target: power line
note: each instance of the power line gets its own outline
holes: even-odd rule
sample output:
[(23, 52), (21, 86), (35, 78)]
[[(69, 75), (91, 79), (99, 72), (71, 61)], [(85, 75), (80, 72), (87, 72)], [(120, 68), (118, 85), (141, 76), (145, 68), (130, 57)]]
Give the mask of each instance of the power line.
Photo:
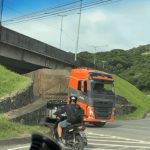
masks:
[(112, 2), (110, 2), (105, 4), (99, 5), (85, 9), (84, 10), (90, 9), (100, 6), (108, 5), (114, 3), (121, 1), (124, 1), (122, 0), (116, 0)]
[[(40, 14), (35, 16), (26, 15), (26, 16), (31, 18), (35, 17), (40, 16), (38, 17), (46, 17), (50, 15), (45, 15), (46, 14), (54, 15), (49, 13), (62, 13), (64, 13), (59, 11), (63, 11), (61, 10), (57, 11), (59, 10), (54, 10), (54, 11), (46, 13), (43, 15), (44, 14)], [(69, 7), (69, 10), (67, 10), (68, 11), (72, 11), (80, 8), (79, 7), (78, 5), (75, 6), (74, 4), (73, 7), (75, 9), (70, 9)], [(18, 18), (13, 18), (16, 20), (20, 19), (20, 17)], [(65, 10), (65, 13), (66, 11), (66, 9), (65, 8), (62, 9)], [(8, 22), (6, 21), (8, 20), (4, 21), (2, 22)], [(112, 0), (107, 0), (110, 1)], [(22, 19), (24, 19), (23, 17)], [(10, 21), (9, 19), (8, 21)], [(103, 0), (101, 0), (101, 1), (102, 1)], [(57, 14), (57, 15), (58, 15), (59, 14)], [(41, 16), (41, 15), (42, 15), (43, 16)], [(37, 18), (35, 18), (35, 19), (36, 19)]]
[[(60, 30), (59, 28), (57, 28), (49, 24), (42, 22), (38, 20), (35, 20), (37, 21), (44, 24), (47, 25), (57, 29)], [(76, 43), (63, 29), (62, 32), (75, 43)], [(21, 14), (24, 14), (20, 12), (13, 9), (12, 9), (13, 10)], [(79, 45), (80, 48), (82, 48), (84, 50), (82, 47)], [(10, 8), (11, 9), (11, 8)]]
[(55, 9), (60, 7), (69, 5), (75, 3), (79, 2), (81, 0), (75, 0), (77, 1), (74, 0), (66, 3), (61, 4), (57, 6), (50, 7), (44, 10), (36, 12), (31, 13), (31, 14), (35, 14), (39, 12), (44, 12), (48, 10), (51, 10), (55, 8)]
[[(94, 1), (96, 2), (91, 1), (87, 3), (86, 2), (86, 6), (85, 4), (84, 7), (81, 8), (85, 10), (99, 6), (107, 5), (113, 3), (120, 1), (123, 1), (121, 0), (116, 0), (118, 1), (110, 0), (103, 0), (99, 1)], [(67, 10), (63, 9), (61, 10), (62, 12), (56, 10), (57, 14), (51, 14), (51, 17), (56, 17), (54, 16), (59, 14), (57, 13), (63, 13), (72, 11), (70, 12), (73, 12), (69, 14), (71, 15), (77, 11), (78, 8), (79, 10), (79, 8), (76, 4), (76, 8)], [(30, 20), (29, 19), (24, 21), (25, 20), (11, 23), (12, 24), (16, 23), (20, 23), (28, 21), (31, 21), (37, 19), (39, 19), (39, 17), (35, 18), (31, 18)], [(60, 30), (60, 29), (53, 26), (49, 24), (42, 22), (38, 20), (35, 20), (46, 25), (50, 26), (59, 30)], [(63, 31), (68, 38), (69, 38), (75, 43), (76, 43), (64, 30)], [(7, 6), (4, 7), (6, 7), (21, 14), (24, 14), (11, 8)], [(78, 1), (71, 1), (74, 3), (80, 2)], [(47, 16), (42, 17), (44, 16), (40, 17), (43, 18), (47, 18)], [(80, 45), (78, 46), (84, 50)], [(2, 21), (5, 22), (11, 21), (9, 20), (7, 21)], [(27, 16), (30, 17), (30, 15), (24, 15)], [(68, 6), (70, 4), (69, 2)], [(61, 7), (64, 5), (60, 6)], [(23, 15), (22, 17), (24, 17)], [(108, 3), (109, 2), (111, 3)], [(94, 7), (91, 7), (92, 6)], [(63, 10), (65, 11), (62, 11)]]
[[(45, 12), (45, 11), (48, 11), (50, 9), (50, 10), (53, 10), (55, 8), (56, 9), (63, 6), (66, 6), (67, 4), (65, 3), (61, 5), (59, 5), (54, 7), (51, 7), (47, 9), (45, 9), (41, 11), (35, 12), (34, 13), (31, 13), (27, 15), (24, 15), (20, 17), (15, 17), (14, 19), (20, 19), (20, 18), (29, 17), (30, 15), (35, 15), (36, 13), (38, 13), (38, 12)], [(79, 0), (78, 1), (73, 1), (73, 2), (76, 2), (76, 3), (79, 2)], [(73, 3), (69, 3), (68, 5)], [(8, 7), (8, 6), (5, 6), (5, 7)], [(5, 22), (5, 21), (2, 21)], [(8, 21), (6, 20), (6, 21)], [(10, 8), (10, 7), (9, 7)], [(40, 14), (39, 14), (40, 15)], [(12, 18), (13, 19), (13, 18)]]
[[(37, 21), (39, 22), (60, 30), (60, 29), (49, 24), (40, 21), (42, 21), (36, 20)], [(11, 8), (10, 9), (11, 9), (21, 14), (24, 14)], [(9, 7), (8, 7), (9, 8)]]
[[(64, 33), (67, 37), (68, 35), (68, 39), (69, 37), (76, 45), (76, 43), (67, 33), (63, 30)], [(84, 50), (80, 45), (79, 46), (80, 48)]]
[[(11, 25), (12, 24), (25, 22), (35, 20), (35, 19), (29, 19), (27, 20), (21, 21), (9, 23), (4, 24), (6, 23), (3, 24), (5, 25)], [(109, 3), (96, 6), (95, 7), (101, 6), (111, 4), (119, 1), (123, 1), (121, 0), (116, 0), (118, 1), (111, 2)], [(68, 13), (65, 15), (74, 15), (75, 11), (74, 13)], [(55, 16), (44, 17), (47, 18), (51, 18), (56, 16), (54, 15)], [(90, 7), (92, 8), (87, 8), (89, 9), (94, 8), (94, 7)], [(40, 19), (41, 18), (36, 18), (36, 19)], [(83, 9), (86, 10), (88, 9)], [(56, 15), (58, 15), (57, 13)], [(43, 19), (44, 19), (44, 18), (43, 17)]]
[[(28, 20), (38, 19), (43, 18), (41, 19), (46, 18), (47, 18), (47, 16), (43, 17), (44, 16), (41, 17), (33, 18), (26, 20), (22, 20), (25, 21), (30, 21)], [(54, 15), (58, 15), (58, 13), (56, 14), (51, 14), (51, 16)], [(21, 22), (23, 21), (19, 21), (17, 22), (12, 22), (15, 23)], [(11, 21), (13, 21), (12, 19)], [(109, 0), (109, 1), (110, 1), (111, 0)], [(120, 1), (121, 0), (119, 0), (119, 1)], [(70, 9), (70, 11), (71, 11), (71, 10)], [(68, 15), (68, 14), (67, 13), (67, 15)], [(11, 22), (11, 24), (12, 24), (12, 23)]]
[[(19, 21), (21, 20), (19, 20), (15, 22), (12, 23), (15, 23), (22, 22), (31, 20), (40, 19), (48, 18), (52, 16), (57, 16), (61, 14), (62, 13), (58, 13), (57, 11), (57, 13), (45, 16), (37, 17), (38, 18), (33, 18), (25, 20)], [(10, 21), (14, 21), (16, 20), (10, 20), (5, 23), (3, 20), (4, 24), (8, 24), (10, 22)], [(66, 12), (68, 12), (67, 10)], [(69, 11), (70, 11), (70, 10), (69, 9)], [(8, 22), (8, 23), (7, 23), (7, 22)]]
[[(36, 16), (33, 18), (27, 19), (26, 17), (26, 20), (20, 20), (22, 21), (19, 20), (15, 22), (15, 21), (12, 23), (16, 23), (20, 22), (24, 21), (22, 22), (36, 19), (42, 19), (47, 18), (51, 16), (53, 16), (63, 13), (66, 13), (65, 14), (68, 15), (67, 13), (72, 11), (72, 13), (76, 13), (79, 8), (79, 6), (73, 9), (65, 10), (64, 8), (64, 10), (60, 12), (61, 11), (57, 11), (53, 14), (48, 15), (44, 16), (42, 16), (38, 17), (38, 15), (36, 18)], [(100, 2), (98, 1), (97, 1), (89, 5), (84, 5), (86, 6), (82, 7), (83, 10), (87, 9), (85, 10), (99, 6), (101, 6), (113, 3), (120, 1), (123, 1), (121, 0), (116, 0), (118, 1), (114, 0), (116, 1), (112, 0), (104, 0)], [(4, 22), (7, 22), (4, 24), (8, 23), (7, 24), (11, 21), (9, 20)], [(109, 2), (111, 3), (108, 3)], [(91, 8), (88, 8), (89, 7)]]

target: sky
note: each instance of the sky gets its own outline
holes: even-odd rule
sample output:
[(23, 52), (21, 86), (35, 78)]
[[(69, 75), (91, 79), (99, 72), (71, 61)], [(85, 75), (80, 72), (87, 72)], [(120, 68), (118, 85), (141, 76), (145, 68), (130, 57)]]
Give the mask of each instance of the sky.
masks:
[[(150, 0), (122, 0), (115, 3), (107, 4), (109, 5), (98, 6), (91, 9), (83, 10), (82, 9), (81, 18), (78, 53), (83, 51), (87, 51), (93, 53), (95, 52), (94, 46), (101, 46), (96, 49), (96, 52), (99, 52), (109, 51), (113, 49), (122, 49), (126, 50), (142, 45), (150, 44), (150, 18)], [(23, 34), (36, 39), (53, 46), (59, 48), (60, 46), (60, 40), (61, 16), (50, 17), (45, 19), (39, 19), (32, 21), (25, 22), (12, 24), (7, 24), (3, 23), (3, 21), (17, 17), (22, 16), (22, 14), (27, 14), (45, 9), (49, 7), (56, 6), (74, 0), (59, 0), (55, 1), (49, 0), (4, 0), (2, 19), (2, 25), (8, 28), (16, 31)], [(79, 18), (79, 14), (75, 13), (74, 14), (65, 16), (63, 20), (63, 28), (61, 45), (61, 49), (67, 52), (71, 52), (75, 53), (76, 47), (77, 35)], [(82, 0), (85, 2), (90, 0)]]

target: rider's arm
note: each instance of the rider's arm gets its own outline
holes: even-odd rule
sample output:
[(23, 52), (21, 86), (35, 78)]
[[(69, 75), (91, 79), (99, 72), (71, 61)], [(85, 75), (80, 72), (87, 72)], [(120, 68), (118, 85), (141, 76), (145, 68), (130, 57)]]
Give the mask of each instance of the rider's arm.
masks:
[(67, 109), (67, 105), (63, 106), (61, 106), (61, 109), (62, 113), (65, 113)]
[(64, 106), (60, 106), (62, 107), (58, 107), (60, 108), (53, 114), (59, 117), (63, 115), (61, 114), (64, 114), (66, 111), (66, 107)]

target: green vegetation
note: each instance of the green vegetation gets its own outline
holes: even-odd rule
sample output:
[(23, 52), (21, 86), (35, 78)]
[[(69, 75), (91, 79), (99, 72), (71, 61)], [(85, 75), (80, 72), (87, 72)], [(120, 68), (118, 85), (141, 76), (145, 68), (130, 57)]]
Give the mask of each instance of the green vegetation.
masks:
[(46, 132), (46, 128), (45, 127), (37, 126), (22, 125), (19, 123), (15, 123), (14, 121), (10, 120), (9, 119), (6, 114), (0, 114), (0, 139), (5, 139), (15, 137), (20, 137), (27, 136), (31, 135), (34, 131), (45, 132)]
[[(115, 88), (116, 94), (124, 97), (133, 105), (137, 107), (136, 111), (132, 113), (120, 116), (116, 116), (115, 119), (131, 119), (141, 117), (145, 114), (148, 109), (150, 109), (150, 98), (146, 95), (150, 95), (150, 55), (148, 55), (150, 52), (150, 45), (146, 45), (144, 46), (140, 46), (136, 48), (133, 48), (129, 50), (115, 49), (108, 52), (100, 52), (96, 53), (96, 65), (101, 66), (102, 66), (102, 62), (100, 61), (107, 61), (107, 63), (105, 63), (105, 68), (117, 75), (113, 75), (115, 82)], [(83, 52), (78, 54), (78, 56), (90, 61), (93, 62), (94, 54), (86, 52)]]
[[(116, 116), (115, 119), (131, 119), (135, 118), (142, 117), (146, 111), (150, 108), (150, 98), (137, 89), (136, 87), (132, 85), (128, 82), (115, 75), (113, 75), (115, 82), (115, 91), (117, 95), (120, 95), (127, 98), (129, 102), (133, 105), (137, 107), (137, 109), (134, 113), (127, 114), (120, 116)], [(26, 88), (31, 82), (30, 78), (25, 77), (18, 74), (16, 74), (8, 70), (0, 64), (0, 97), (8, 96), (12, 96), (20, 90)], [(35, 126), (21, 125), (20, 123), (16, 123), (8, 118), (7, 113), (5, 114), (0, 114), (0, 139), (15, 137), (21, 136), (25, 136), (29, 135), (35, 131), (39, 131), (43, 132), (47, 131), (45, 127)], [(138, 67), (138, 65), (132, 66), (133, 61), (126, 61), (122, 58), (127, 56), (125, 55), (121, 55), (122, 56), (121, 58), (113, 59), (114, 60), (112, 61), (117, 60), (114, 62), (119, 62), (119, 64), (117, 63), (113, 66), (114, 65), (108, 63), (107, 66), (110, 69), (112, 66), (112, 69), (116, 74), (118, 70), (120, 70), (121, 71), (117, 73), (121, 76), (124, 74), (124, 76), (123, 76), (125, 79), (130, 81), (130, 79), (128, 75), (129, 73), (131, 77), (133, 73), (141, 84), (149, 78), (142, 72), (147, 71), (141, 69), (136, 72), (135, 70), (131, 71), (134, 67)], [(87, 53), (84, 55), (92, 61), (93, 61), (93, 57), (92, 54)], [(125, 54), (126, 52), (122, 50), (116, 50), (118, 51)], [(124, 64), (126, 64), (126, 70), (124, 69), (123, 68)], [(116, 52), (115, 50), (114, 58), (115, 57), (117, 57)], [(144, 81), (142, 77), (143, 75), (146, 79)], [(105, 52), (107, 57), (109, 52)], [(120, 69), (115, 69), (115, 67), (120, 68)], [(139, 57), (143, 57), (141, 54)], [(102, 60), (105, 60), (103, 56)], [(108, 57), (111, 58), (111, 55)], [(140, 79), (139, 81), (139, 77), (141, 77)], [(126, 55), (129, 56), (131, 55)]]
[(131, 119), (141, 117), (150, 109), (150, 97), (149, 97), (143, 93), (134, 86), (128, 82), (115, 75), (112, 75), (114, 79), (115, 91), (116, 95), (119, 95), (124, 97), (128, 100), (130, 104), (137, 107), (136, 111), (135, 111), (132, 113), (119, 116), (115, 116), (115, 119)]
[(6, 69), (4, 66), (0, 65), (0, 98), (4, 97), (9, 96), (15, 95), (19, 90), (23, 90), (24, 89), (31, 83), (31, 79), (20, 75), (12, 72), (11, 71)]
[(144, 52), (146, 53), (142, 53), (142, 55), (149, 55), (150, 53), (150, 52)]
[[(145, 93), (150, 94), (150, 50), (150, 44), (148, 45), (140, 46), (136, 48), (133, 48), (129, 50), (115, 49), (108, 52), (97, 52), (96, 55), (96, 65), (101, 66), (102, 66), (102, 62), (100, 61), (107, 61), (105, 64), (105, 68), (111, 71), (118, 76), (126, 80), (137, 87), (139, 90)], [(93, 62), (94, 55), (93, 53), (83, 52), (81, 53), (79, 53), (78, 56), (90, 61)]]
[[(19, 91), (24, 89), (31, 83), (31, 79), (20, 75), (12, 72), (6, 69), (4, 66), (0, 65), (0, 98), (8, 96), (13, 96)], [(30, 134), (35, 131), (39, 131), (43, 132), (47, 129), (44, 127), (39, 126), (35, 126), (21, 125), (20, 123), (16, 123), (8, 118), (7, 113), (5, 114), (0, 114), (0, 139), (23, 136), (31, 135)]]

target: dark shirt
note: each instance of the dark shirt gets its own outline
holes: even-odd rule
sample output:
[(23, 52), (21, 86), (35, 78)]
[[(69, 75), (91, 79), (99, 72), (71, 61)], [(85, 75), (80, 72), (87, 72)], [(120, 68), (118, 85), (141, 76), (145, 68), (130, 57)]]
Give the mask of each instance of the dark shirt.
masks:
[(76, 104), (68, 104), (66, 105), (61, 107), (62, 113), (65, 113), (66, 111), (66, 115), (69, 116), (72, 112), (72, 108), (71, 107), (77, 108), (75, 107), (80, 108), (80, 106)]
[(72, 110), (71, 106), (72, 107), (77, 108), (81, 108), (82, 109), (79, 105), (75, 104), (68, 104), (66, 105), (61, 107), (61, 111), (62, 113), (66, 113), (67, 117), (67, 122), (69, 122), (69, 118), (71, 118)]

